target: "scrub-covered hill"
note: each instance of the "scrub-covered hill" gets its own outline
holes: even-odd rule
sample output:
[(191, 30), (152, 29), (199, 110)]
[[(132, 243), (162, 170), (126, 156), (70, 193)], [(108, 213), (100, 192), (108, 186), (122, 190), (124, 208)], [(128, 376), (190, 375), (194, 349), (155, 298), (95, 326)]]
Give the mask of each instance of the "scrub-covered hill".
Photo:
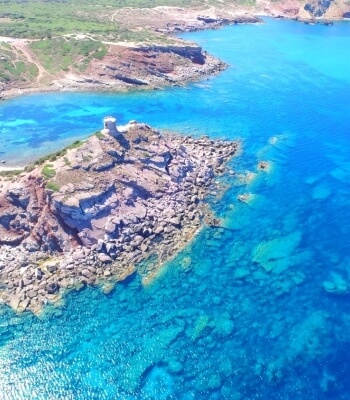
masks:
[(269, 1), (257, 0), (211, 0), (206, 2), (175, 0), (145, 0), (121, 1), (103, 0), (97, 4), (87, 0), (77, 3), (72, 0), (58, 1), (29, 0), (25, 1), (8, 1), (0, 3), (0, 93), (3, 97), (20, 94), (24, 91), (63, 90), (123, 90), (135, 87), (157, 87), (172, 84), (178, 84), (220, 71), (225, 66), (220, 61), (209, 56), (193, 43), (187, 43), (175, 38), (174, 34), (185, 31), (216, 28), (229, 24), (262, 22), (254, 15), (261, 14), (311, 20), (316, 18), (327, 19), (341, 19), (350, 15), (350, 5), (344, 0), (312, 0), (308, 1), (290, 0)]

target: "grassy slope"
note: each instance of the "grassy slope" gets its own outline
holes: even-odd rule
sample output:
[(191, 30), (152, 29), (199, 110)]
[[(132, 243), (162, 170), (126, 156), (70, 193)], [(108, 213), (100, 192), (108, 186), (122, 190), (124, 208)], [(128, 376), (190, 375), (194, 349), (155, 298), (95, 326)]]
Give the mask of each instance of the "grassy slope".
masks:
[(92, 58), (102, 59), (107, 54), (107, 49), (105, 45), (99, 41), (87, 38), (83, 40), (77, 40), (73, 38), (56, 37), (50, 39), (35, 41), (29, 45), (30, 49), (35, 53), (41, 64), (48, 72), (53, 74), (62, 71), (67, 71), (71, 68), (75, 68), (82, 71), (87, 67)]
[(0, 42), (0, 82), (5, 84), (11, 81), (15, 81), (21, 84), (25, 84), (33, 81), (36, 77), (38, 73), (38, 68), (33, 64), (28, 64), (26, 59), (23, 54), (19, 52), (15, 53), (12, 48), (9, 44)]
[(109, 7), (111, 11), (124, 7), (142, 7), (149, 8), (157, 6), (178, 6), (185, 7), (209, 5), (218, 5), (222, 7), (224, 3), (247, 4), (245, 5), (254, 4), (255, 0), (208, 0), (204, 3), (203, 0), (100, 0), (97, 2), (90, 0), (61, 0), (63, 1), (55, 0), (48, 1), (38, 0), (6, 0), (0, 2), (0, 36), (22, 37), (29, 38), (40, 38), (60, 35), (69, 33), (80, 32), (96, 34), (115, 37), (122, 35), (125, 29), (120, 23), (114, 23), (110, 20), (102, 19), (101, 15), (105, 14)]

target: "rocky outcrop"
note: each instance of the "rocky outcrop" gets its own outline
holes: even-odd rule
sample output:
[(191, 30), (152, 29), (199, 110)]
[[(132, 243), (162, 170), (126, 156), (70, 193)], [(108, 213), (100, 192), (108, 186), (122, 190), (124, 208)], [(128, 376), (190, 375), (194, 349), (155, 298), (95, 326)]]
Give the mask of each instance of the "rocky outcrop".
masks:
[(203, 51), (201, 47), (175, 38), (170, 44), (163, 45), (157, 44), (141, 44), (130, 46), (110, 43), (108, 54), (101, 60), (93, 59), (83, 75), (70, 72), (64, 76), (54, 80), (51, 86), (47, 90), (52, 91), (58, 90), (123, 91), (135, 88), (150, 89), (173, 85), (182, 85), (187, 82), (200, 79), (206, 76), (214, 75), (227, 68), (227, 64)]
[(278, 18), (291, 18), (304, 23), (321, 23), (327, 25), (332, 25), (331, 21), (345, 18), (346, 13), (350, 11), (350, 4), (345, 0), (340, 0), (336, 1), (332, 0), (308, 0), (304, 1), (296, 0), (280, 0), (275, 2), (261, 2), (260, 4), (264, 6), (262, 11), (270, 15), (272, 15)]
[(132, 77), (121, 74), (116, 74), (115, 73), (114, 78), (123, 82), (127, 84), (134, 85), (148, 85), (150, 84), (146, 81), (142, 80)]
[(142, 45), (135, 48), (135, 50), (144, 52), (149, 53), (172, 53), (178, 55), (183, 58), (191, 60), (192, 63), (203, 65), (205, 62), (205, 54), (200, 46), (193, 44), (191, 45), (184, 43), (177, 45), (160, 45), (156, 44), (152, 45)]
[[(87, 284), (103, 284), (105, 288), (111, 288), (114, 282), (125, 278), (137, 269), (145, 281), (151, 279), (161, 264), (176, 253), (198, 230), (204, 223), (217, 224), (203, 202), (216, 174), (223, 173), (226, 161), (234, 155), (238, 146), (236, 142), (213, 141), (206, 138), (197, 139), (172, 135), (164, 135), (145, 124), (134, 123), (113, 130), (114, 136), (108, 134), (110, 127), (91, 137), (79, 146), (42, 165), (12, 181), (3, 180), (0, 192), (1, 217), (0, 222), (0, 298), (18, 311), (29, 310), (39, 313), (47, 302), (57, 301), (64, 290)], [(153, 255), (156, 262), (143, 265), (142, 261)], [(115, 120), (109, 116), (109, 124)]]
[(309, 2), (305, 4), (304, 9), (309, 12), (312, 16), (317, 17), (315, 18), (320, 17), (324, 16), (324, 15), (331, 5), (334, 0), (316, 0), (318, 1)]
[(16, 182), (5, 182), (0, 197), (1, 216), (0, 217), (0, 244), (17, 245), (22, 243), (25, 248), (31, 250), (37, 250), (41, 248), (45, 251), (53, 251), (62, 249), (57, 239), (63, 240), (67, 235), (64, 229), (55, 216), (48, 213), (47, 194), (43, 186), (42, 178), (29, 174), (22, 179)]
[(185, 82), (197, 79), (201, 77), (218, 73), (227, 67), (226, 64), (204, 52), (200, 46), (178, 40), (172, 42), (174, 43), (164, 45), (156, 44), (141, 44), (133, 47), (117, 45), (111, 45), (109, 53), (102, 62), (97, 60), (92, 61), (87, 72), (95, 76), (107, 86), (111, 88), (150, 87), (158, 87), (170, 85), (181, 85)]
[(166, 27), (162, 28), (155, 29), (160, 32), (170, 34), (182, 32), (186, 32), (197, 31), (207, 29), (217, 29), (227, 25), (248, 24), (263, 23), (262, 19), (254, 15), (245, 15), (237, 14), (233, 16), (224, 12), (220, 9), (219, 15), (214, 14), (212, 15), (200, 15), (196, 16), (196, 18), (189, 21), (178, 22), (168, 23)]

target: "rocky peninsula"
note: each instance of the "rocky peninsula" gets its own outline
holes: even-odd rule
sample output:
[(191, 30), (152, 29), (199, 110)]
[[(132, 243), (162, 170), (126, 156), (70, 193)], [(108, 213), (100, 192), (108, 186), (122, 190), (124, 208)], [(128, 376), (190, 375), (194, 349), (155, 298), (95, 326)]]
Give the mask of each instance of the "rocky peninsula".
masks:
[[(147, 31), (139, 34), (141, 40), (119, 40), (114, 37), (104, 37), (90, 33), (71, 33), (54, 37), (32, 38), (0, 37), (0, 99), (4, 100), (8, 98), (30, 93), (43, 92), (76, 91), (122, 92), (138, 89), (157, 89), (169, 86), (181, 86), (191, 81), (218, 74), (229, 66), (226, 63), (205, 51), (196, 43), (180, 39), (174, 35), (184, 32), (218, 28), (231, 24), (263, 23), (259, 17), (246, 15), (232, 14), (214, 9), (184, 9), (173, 7), (159, 7), (143, 10), (137, 13), (137, 9), (127, 7), (118, 10), (111, 15), (103, 14), (98, 18), (112, 19), (113, 23), (122, 21), (129, 31), (139, 31), (141, 26), (147, 26)], [(18, 70), (18, 62), (27, 66), (23, 72)], [(68, 58), (67, 65), (61, 59)]]
[[(26, 82), (9, 81), (5, 84), (0, 84), (0, 99), (4, 99), (30, 93), (70, 91), (126, 92), (131, 90), (158, 89), (168, 86), (181, 86), (190, 81), (201, 79), (207, 76), (215, 75), (227, 68), (227, 64), (206, 52), (197, 44), (183, 41), (179, 39), (174, 39), (171, 44), (119, 43), (105, 43), (108, 50), (103, 59), (92, 59), (83, 72), (71, 67), (69, 71), (50, 74), (44, 70), (42, 78), (38, 80)], [(20, 46), (24, 48), (29, 46), (20, 40), (12, 41), (12, 47)], [(69, 41), (80, 41), (87, 42), (92, 39), (73, 39)], [(29, 62), (25, 58), (22, 62)], [(38, 62), (37, 66), (42, 67)]]
[(225, 172), (225, 163), (235, 155), (240, 147), (238, 142), (178, 136), (172, 133), (162, 133), (145, 124), (133, 121), (117, 129), (114, 117), (105, 117), (103, 130), (94, 134), (84, 141), (75, 143), (68, 148), (30, 166), (16, 178), (1, 177), (0, 186), (0, 300), (19, 312), (26, 310), (39, 314), (47, 303), (57, 303), (66, 290), (77, 289), (86, 285), (100, 285), (105, 292), (112, 290), (115, 283), (138, 271), (146, 284), (157, 272), (159, 267), (183, 247), (204, 224), (217, 224), (204, 200), (214, 181), (215, 176)]

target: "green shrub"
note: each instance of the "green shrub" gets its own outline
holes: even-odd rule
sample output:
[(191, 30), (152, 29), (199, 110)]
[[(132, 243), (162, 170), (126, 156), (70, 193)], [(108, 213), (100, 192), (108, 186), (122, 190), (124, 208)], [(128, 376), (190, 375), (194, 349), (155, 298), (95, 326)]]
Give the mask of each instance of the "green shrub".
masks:
[(31, 50), (35, 52), (36, 55), (47, 71), (55, 73), (62, 70), (69, 71), (70, 67), (75, 65), (78, 60), (80, 64), (85, 62), (86, 67), (93, 58), (102, 59), (107, 52), (106, 46), (99, 41), (95, 40), (87, 39), (80, 40), (72, 38), (68, 40), (64, 38), (53, 38), (51, 39), (46, 39), (32, 42), (30, 45)]
[(46, 185), (46, 189), (50, 190), (54, 192), (56, 192), (60, 190), (60, 186), (57, 182), (49, 181)]
[(99, 131), (96, 131), (93, 135), (97, 137), (99, 139), (101, 139), (105, 137), (105, 135)]
[(54, 166), (51, 164), (45, 164), (41, 171), (42, 176), (46, 179), (48, 179), (52, 178), (56, 175), (56, 171), (52, 168)]
[(23, 171), (22, 169), (16, 169), (14, 170), (8, 170), (0, 171), (0, 176), (5, 177), (12, 177), (20, 175)]
[(24, 170), (26, 171), (24, 172), (32, 172), (35, 168), (35, 164), (33, 163), (31, 163), (27, 165)]
[(41, 165), (47, 161), (53, 161), (57, 160), (57, 158), (64, 156), (69, 149), (72, 149), (80, 147), (84, 142), (85, 141), (77, 140), (70, 145), (69, 145), (62, 149), (54, 153), (49, 154), (41, 157), (35, 161), (34, 162), (33, 164), (29, 164), (26, 168), (26, 172), (30, 166), (31, 170), (35, 169), (31, 167), (33, 166), (37, 166)]
[(66, 152), (67, 150), (77, 148), (81, 146), (84, 142), (85, 141), (77, 140), (75, 141), (70, 145), (64, 148), (65, 149), (61, 150)]

